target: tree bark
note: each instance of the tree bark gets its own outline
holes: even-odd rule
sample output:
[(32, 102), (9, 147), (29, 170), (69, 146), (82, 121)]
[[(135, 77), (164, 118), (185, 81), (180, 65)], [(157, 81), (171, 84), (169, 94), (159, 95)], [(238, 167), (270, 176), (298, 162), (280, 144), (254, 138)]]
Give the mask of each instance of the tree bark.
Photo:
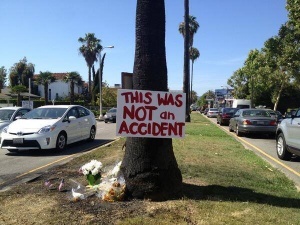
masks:
[[(180, 194), (182, 183), (182, 177), (175, 158), (171, 138), (142, 138), (128, 137), (126, 141), (126, 148), (124, 157), (121, 168), (126, 182), (127, 193), (130, 197), (143, 199), (146, 198), (152, 200), (163, 200), (175, 198)], [(167, 72), (165, 46), (165, 11), (164, 0), (137, 0), (136, 23), (136, 42), (135, 57), (133, 75), (133, 89), (141, 90), (168, 91), (167, 80)]]
[(190, 38), (189, 25), (189, 0), (184, 0), (184, 6), (185, 10), (184, 19), (185, 25), (184, 30), (185, 28), (184, 45), (184, 71), (183, 88), (183, 92), (186, 93), (186, 116), (185, 120), (186, 122), (190, 122), (190, 101), (189, 103), (190, 95), (190, 73), (189, 68), (190, 70), (189, 61), (189, 46), (190, 48), (189, 42)]

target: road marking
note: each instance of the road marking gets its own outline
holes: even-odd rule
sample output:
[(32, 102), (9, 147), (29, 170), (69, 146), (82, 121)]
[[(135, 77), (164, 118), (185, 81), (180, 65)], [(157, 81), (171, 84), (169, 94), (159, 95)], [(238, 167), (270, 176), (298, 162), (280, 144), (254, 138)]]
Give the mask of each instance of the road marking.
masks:
[[(83, 154), (90, 152), (91, 151), (84, 151), (86, 152), (81, 152), (70, 155), (60, 159), (54, 161), (50, 163), (44, 165), (40, 167), (38, 167), (34, 169), (19, 175), (9, 180), (4, 181), (0, 183), (0, 185), (2, 185), (9, 182), (13, 180), (24, 176), (37, 171), (41, 169), (45, 168), (59, 162), (67, 159), (71, 157), (76, 155)], [(109, 142), (95, 148), (94, 149), (102, 148), (107, 146), (113, 143), (114, 142), (119, 140), (121, 138), (115, 138), (113, 141)]]
[(219, 127), (221, 128), (231, 135), (235, 137), (243, 142), (248, 145), (255, 149), (259, 152), (264, 155), (270, 159), (274, 161), (285, 168), (299, 177), (300, 177), (300, 173), (291, 168), (283, 163), (277, 159), (268, 154), (261, 149), (252, 144), (245, 140), (237, 136), (230, 132), (226, 129), (223, 127)]

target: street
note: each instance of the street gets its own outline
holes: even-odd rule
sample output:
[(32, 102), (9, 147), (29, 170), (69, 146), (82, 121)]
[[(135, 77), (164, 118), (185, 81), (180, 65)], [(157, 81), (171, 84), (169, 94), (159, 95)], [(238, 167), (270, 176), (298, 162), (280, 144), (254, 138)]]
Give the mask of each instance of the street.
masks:
[(229, 132), (228, 126), (220, 126), (217, 122), (216, 118), (207, 118), (219, 127), (242, 143), (246, 148), (254, 151), (258, 155), (271, 164), (274, 168), (267, 168), (272, 171), (275, 168), (285, 173), (287, 177), (294, 181), (299, 191), (300, 189), (300, 157), (296, 157), (289, 161), (285, 161), (281, 160), (277, 157), (276, 148), (276, 143), (275, 138), (269, 138), (268, 136), (258, 135), (249, 135), (245, 137), (239, 137), (233, 132)]
[[(9, 153), (8, 151), (1, 149), (0, 154), (0, 190), (4, 188), (9, 184), (26, 181), (37, 176), (44, 171), (56, 165), (64, 163), (82, 152), (88, 151), (105, 144), (117, 138), (115, 133), (116, 125), (115, 123), (111, 123), (97, 122), (97, 134), (94, 142), (86, 142), (84, 141), (68, 146), (66, 150), (61, 153), (57, 153), (49, 151), (26, 151), (17, 153)], [(245, 147), (254, 151), (258, 155), (270, 163), (274, 168), (268, 168), (271, 172), (275, 167), (285, 173), (289, 178), (293, 180), (300, 190), (300, 158), (295, 158), (290, 161), (284, 161), (277, 158), (275, 146), (276, 147), (275, 139), (271, 139), (267, 137), (259, 136), (255, 136), (237, 137), (236, 134), (228, 131), (228, 126), (221, 126), (217, 124), (215, 118), (207, 118), (219, 127), (242, 143)]]
[(91, 142), (82, 141), (75, 144), (69, 145), (62, 153), (58, 153), (48, 150), (42, 150), (38, 151), (36, 150), (24, 151), (17, 153), (10, 153), (6, 150), (0, 148), (0, 190), (4, 189), (7, 185), (28, 180), (33, 178), (37, 176), (44, 171), (56, 165), (64, 163), (69, 160), (75, 157), (76, 155), (86, 151), (88, 151), (105, 144), (117, 138), (115, 134), (116, 123), (106, 123), (97, 121), (97, 134), (95, 140)]

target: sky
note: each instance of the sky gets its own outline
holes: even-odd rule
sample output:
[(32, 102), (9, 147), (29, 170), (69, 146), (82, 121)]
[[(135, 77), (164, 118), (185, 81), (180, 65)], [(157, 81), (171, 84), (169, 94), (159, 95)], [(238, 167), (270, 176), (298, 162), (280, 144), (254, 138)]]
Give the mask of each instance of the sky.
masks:
[[(88, 82), (88, 68), (84, 59), (78, 50), (81, 45), (78, 41), (78, 37), (85, 37), (85, 33), (94, 33), (104, 47), (113, 45), (114, 48), (103, 48), (102, 55), (106, 53), (103, 71), (103, 79), (111, 86), (121, 83), (121, 72), (133, 72), (135, 45), (135, 28), (136, 0), (74, 0), (70, 1), (54, 0), (0, 0), (0, 25), (1, 29), (0, 40), (0, 67), (4, 66), (8, 72), (11, 67), (26, 56), (28, 63), (35, 64), (35, 74), (47, 71), (54, 73), (61, 73), (75, 71), (79, 72), (83, 79)], [(261, 49), (267, 39), (277, 35), (281, 25), (287, 21), (286, 0), (190, 0), (189, 14), (195, 16), (200, 26), (194, 37), (194, 47), (200, 51), (200, 57), (194, 62), (193, 83), (192, 89), (200, 96), (207, 91), (228, 87), (227, 81), (235, 71), (242, 67), (250, 50)], [(182, 90), (183, 84), (183, 71), (184, 41), (182, 36), (178, 31), (179, 24), (184, 20), (184, 0), (165, 0), (166, 20), (166, 54), (168, 73), (168, 86), (170, 90)], [(95, 68), (99, 69), (99, 63), (95, 63)]]

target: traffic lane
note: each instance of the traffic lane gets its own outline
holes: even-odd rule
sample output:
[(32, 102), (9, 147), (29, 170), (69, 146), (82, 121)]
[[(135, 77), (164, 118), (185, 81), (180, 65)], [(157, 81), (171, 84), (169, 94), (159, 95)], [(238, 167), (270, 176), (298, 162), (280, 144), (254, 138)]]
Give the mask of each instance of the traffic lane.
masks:
[(0, 149), (0, 184), (6, 182), (7, 180), (22, 176), (22, 174), (28, 174), (39, 171), (40, 172), (50, 168), (55, 165), (62, 164), (66, 162), (76, 156), (77, 154), (94, 149), (98, 147), (114, 140), (117, 138), (115, 134), (115, 124), (111, 124), (107, 126), (102, 122), (97, 122), (97, 132), (95, 140), (93, 142), (89, 142), (83, 141), (69, 145), (63, 152), (59, 153), (55, 152), (52, 150), (34, 150), (24, 151), (17, 153), (10, 153), (4, 149)]
[(252, 150), (261, 157), (268, 162), (275, 168), (285, 173), (287, 177), (294, 181), (298, 189), (300, 190), (300, 157), (295, 157), (290, 161), (285, 161), (281, 160), (277, 157), (276, 148), (276, 142), (275, 138), (271, 138), (267, 135), (247, 135), (243, 137), (239, 137), (233, 132), (229, 132), (228, 126), (221, 126), (217, 125), (217, 120), (214, 118), (207, 118), (211, 121), (224, 130), (230, 134), (242, 143), (247, 148)]

